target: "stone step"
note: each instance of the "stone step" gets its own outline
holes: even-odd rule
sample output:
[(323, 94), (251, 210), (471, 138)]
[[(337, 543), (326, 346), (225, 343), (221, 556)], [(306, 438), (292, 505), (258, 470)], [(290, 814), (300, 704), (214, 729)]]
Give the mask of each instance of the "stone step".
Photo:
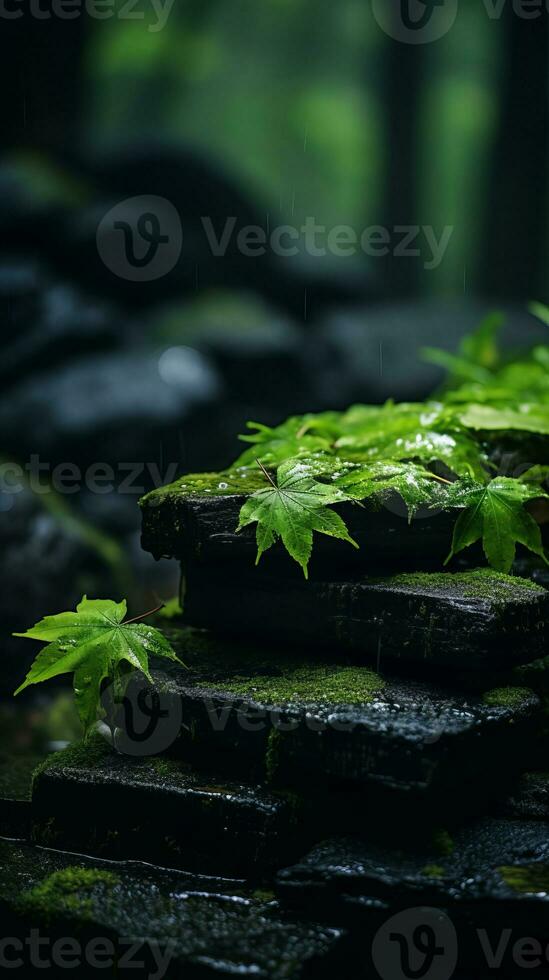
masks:
[[(428, 846), (407, 850), (401, 848), (397, 837), (392, 847), (369, 840), (354, 838), (331, 839), (317, 846), (299, 863), (278, 873), (276, 884), (277, 895), (291, 908), (329, 922), (344, 922), (356, 939), (357, 949), (362, 949), (366, 974), (370, 957), (375, 976), (408, 976), (395, 971), (399, 961), (398, 935), (404, 936), (409, 949), (418, 955), (419, 943), (414, 947), (414, 929), (435, 935), (445, 961), (439, 960), (440, 976), (451, 977), (456, 964), (490, 973), (488, 955), (500, 950), (497, 976), (521, 976), (533, 958), (521, 960), (523, 940), (535, 938), (539, 966), (547, 968), (547, 925), (549, 910), (549, 824), (543, 822), (485, 819), (477, 821), (451, 835), (446, 831), (439, 831)], [(393, 962), (393, 972), (383, 972)]]
[[(120, 864), (66, 855), (0, 840), (0, 907), (3, 935), (10, 938), (2, 953), (19, 976), (61, 975), (70, 969), (80, 977), (143, 977), (173, 980), (202, 980), (249, 975), (260, 980), (305, 980), (318, 977), (351, 976), (345, 972), (345, 932), (338, 928), (298, 921), (284, 914), (269, 892), (254, 892), (237, 882), (156, 870), (140, 864)], [(85, 815), (73, 813), (75, 821)]]
[(93, 854), (111, 859), (142, 859), (155, 864), (212, 874), (257, 878), (273, 868), (281, 866), (290, 854), (295, 857), (303, 845), (296, 832), (295, 806), (292, 799), (255, 785), (226, 781), (217, 776), (195, 771), (188, 763), (163, 757), (132, 757), (114, 752), (102, 737), (94, 736), (89, 740), (53, 754), (35, 773), (32, 798), (32, 840), (42, 845)]
[[(432, 821), (439, 813), (455, 809), (470, 813), (485, 797), (502, 790), (505, 780), (528, 765), (541, 716), (539, 698), (526, 688), (499, 688), (482, 694), (403, 678), (386, 677), (368, 668), (349, 666), (318, 657), (313, 661), (282, 652), (275, 663), (269, 650), (219, 640), (199, 630), (171, 628), (165, 631), (187, 668), (171, 665), (153, 670), (157, 689), (157, 723), (146, 742), (136, 745), (127, 734), (123, 751), (165, 751), (240, 778), (270, 781), (273, 785), (300, 791), (339, 788), (355, 795), (352, 810), (364, 818), (364, 809), (386, 815), (400, 800)], [(118, 718), (122, 727), (130, 717), (135, 731), (143, 731), (150, 719), (139, 714), (140, 697), (147, 694), (146, 682), (136, 678), (127, 695), (132, 710)], [(505, 755), (505, 771), (496, 763)]]
[(545, 655), (549, 630), (549, 591), (533, 583), (485, 569), (456, 573), (412, 573), (379, 578), (364, 577), (353, 581), (317, 581), (293, 580), (262, 574), (253, 568), (247, 576), (226, 575), (222, 569), (215, 571), (196, 565), (187, 574), (184, 601), (184, 617), (188, 625), (255, 638), (258, 642), (318, 649), (329, 647), (334, 658), (343, 651), (366, 663), (420, 664), (424, 669), (432, 667), (464, 671), (492, 671), (530, 662)]
[(546, 821), (549, 825), (549, 773), (542, 771), (531, 771), (523, 773), (510, 794), (501, 807), (501, 813), (506, 817), (514, 819), (539, 820)]
[[(190, 564), (195, 562), (208, 567), (232, 567), (253, 568), (257, 551), (255, 528), (251, 525), (236, 533), (241, 508), (247, 499), (246, 494), (216, 489), (225, 485), (223, 475), (203, 474), (203, 478), (216, 477), (211, 495), (185, 491), (184, 478), (175, 484), (153, 491), (140, 501), (142, 512), (142, 547), (157, 557), (176, 558)], [(338, 567), (357, 570), (387, 568), (411, 569), (440, 568), (449, 552), (456, 515), (455, 511), (419, 511), (411, 522), (400, 498), (395, 496), (387, 500), (380, 510), (367, 501), (363, 507), (348, 502), (335, 507), (347, 525), (351, 536), (362, 546), (358, 550), (339, 540), (316, 534), (310, 568), (310, 579), (332, 573)], [(301, 572), (279, 541), (262, 560), (269, 569), (286, 577), (299, 578)], [(259, 486), (264, 484), (264, 478), (259, 473)]]
[[(247, 526), (237, 533), (240, 511), (248, 495), (240, 491), (251, 479), (208, 473), (197, 476), (198, 485), (207, 484), (208, 490), (197, 490), (183, 477), (175, 483), (153, 491), (141, 499), (142, 527), (142, 547), (156, 558), (177, 558), (189, 569), (196, 563), (209, 569), (221, 569), (231, 576), (236, 568), (243, 573), (254, 568), (257, 550), (255, 525)], [(385, 499), (381, 507), (367, 500), (359, 506), (348, 502), (334, 506), (347, 525), (350, 535), (361, 546), (356, 550), (343, 541), (316, 533), (309, 569), (310, 580), (322, 580), (338, 571), (352, 576), (362, 572), (439, 570), (450, 552), (453, 530), (459, 513), (454, 509), (440, 510), (419, 509), (411, 520), (401, 498), (394, 493)], [(270, 573), (298, 581), (303, 573), (279, 541), (263, 556), (261, 565)], [(460, 556), (459, 564), (479, 564), (485, 560), (480, 545), (475, 545)], [(251, 490), (264, 486), (264, 479), (259, 470), (252, 478)], [(542, 525), (542, 534), (549, 540), (548, 528)], [(518, 546), (519, 557), (528, 555)]]

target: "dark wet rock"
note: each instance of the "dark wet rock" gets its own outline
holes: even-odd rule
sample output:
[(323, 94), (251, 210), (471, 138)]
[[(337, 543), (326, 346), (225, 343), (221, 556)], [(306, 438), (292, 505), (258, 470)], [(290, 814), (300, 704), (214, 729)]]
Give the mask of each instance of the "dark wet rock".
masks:
[[(240, 882), (158, 871), (136, 864), (118, 865), (0, 841), (0, 907), (5, 935), (27, 939), (21, 953), (26, 972), (32, 965), (28, 930), (38, 930), (44, 941), (39, 955), (52, 963), (53, 943), (61, 937), (71, 936), (89, 954), (82, 957), (77, 976), (160, 976), (162, 963), (170, 980), (202, 980), (206, 978), (252, 975), (260, 980), (290, 980), (311, 977), (346, 975), (341, 952), (345, 937), (343, 930), (297, 921), (281, 912), (269, 893), (246, 890)], [(101, 970), (89, 959), (90, 943), (100, 937), (108, 944), (107, 954), (98, 954)], [(112, 942), (118, 964), (108, 967), (108, 951)], [(140, 960), (143, 964), (141, 970), (135, 967)]]
[[(137, 758), (112, 752), (101, 737), (88, 743), (75, 746), (52, 756), (34, 778), (32, 803), (33, 840), (44, 845), (96, 854), (102, 857), (140, 859), (162, 865), (213, 874), (259, 877), (266, 869), (284, 864), (285, 855), (296, 854), (297, 839), (294, 833), (295, 814), (292, 804), (286, 799), (254, 785), (225, 781), (209, 773), (198, 773), (185, 763), (159, 758)], [(76, 813), (86, 814), (86, 821), (73, 820)]]
[(525, 773), (520, 777), (510, 795), (501, 807), (502, 814), (513, 819), (538, 820), (549, 821), (549, 773), (534, 771)]
[[(315, 341), (327, 350), (323, 365), (318, 365), (317, 384), (325, 391), (324, 404), (330, 408), (347, 405), (356, 401), (383, 402), (390, 398), (396, 401), (413, 401), (429, 396), (444, 379), (444, 371), (423, 361), (418, 353), (425, 346), (434, 346), (454, 353), (461, 339), (474, 330), (491, 309), (478, 304), (424, 302), (416, 303), (384, 304), (352, 311), (344, 310), (331, 314), (320, 327)], [(502, 333), (503, 347), (524, 349), (544, 341), (544, 326), (523, 309), (506, 309), (507, 321)]]
[[(156, 557), (173, 557), (183, 560), (188, 564), (196, 562), (206, 567), (226, 565), (229, 574), (234, 574), (235, 565), (238, 571), (253, 570), (257, 551), (255, 528), (250, 526), (236, 533), (241, 508), (247, 498), (243, 493), (231, 492), (231, 485), (221, 473), (209, 492), (203, 494), (187, 492), (177, 485), (160, 488), (141, 501), (143, 523), (142, 546)], [(341, 569), (361, 570), (440, 568), (448, 553), (456, 512), (420, 513), (410, 522), (402, 501), (395, 498), (380, 510), (348, 504), (336, 508), (348, 526), (351, 537), (368, 544), (358, 550), (350, 547), (346, 542), (320, 535), (316, 537), (310, 568), (311, 580)], [(269, 552), (254, 574), (261, 574), (264, 569), (273, 570), (291, 579), (299, 580), (303, 573), (279, 542)]]
[[(77, 355), (111, 348), (121, 344), (127, 331), (123, 319), (110, 308), (81, 296), (76, 290), (66, 285), (49, 285), (43, 289), (38, 297), (31, 295), (23, 300), (11, 304), (12, 318), (21, 320), (9, 343), (4, 345), (0, 374), (3, 384), (12, 386), (24, 375), (61, 363)], [(21, 310), (21, 306), (32, 307), (32, 318), (28, 310)]]
[(385, 663), (419, 663), (423, 670), (431, 668), (469, 671), (499, 669), (533, 661), (545, 654), (549, 619), (549, 592), (531, 582), (483, 569), (459, 573), (416, 573), (377, 578), (362, 577), (354, 581), (306, 581), (302, 578), (290, 581), (279, 575), (260, 574), (252, 567), (248, 575), (227, 575), (224, 570), (206, 569), (197, 564), (187, 570), (184, 601), (185, 621), (192, 626), (245, 635), (275, 643), (331, 649), (336, 654), (349, 652), (367, 664), (381, 657)]
[(446, 924), (457, 941), (460, 964), (487, 968), (484, 948), (496, 949), (505, 929), (509, 929), (510, 942), (504, 948), (502, 976), (507, 976), (505, 968), (513, 967), (513, 947), (515, 942), (526, 937), (546, 938), (549, 895), (549, 825), (539, 822), (483, 819), (451, 834), (446, 831), (437, 833), (429, 844), (408, 850), (401, 847), (397, 838), (393, 847), (354, 838), (331, 839), (318, 846), (298, 864), (280, 872), (277, 878), (277, 895), (290, 906), (331, 922), (343, 922), (355, 932), (358, 944), (368, 954), (372, 937), (396, 914), (403, 913), (392, 925), (406, 928), (406, 915), (421, 908), (443, 913)]
[[(526, 689), (507, 689), (476, 695), (416, 681), (387, 678), (367, 668), (335, 663), (317, 656), (313, 661), (280, 649), (275, 662), (269, 650), (211, 639), (198, 631), (170, 629), (165, 631), (188, 668), (162, 667), (154, 674), (164, 709), (181, 730), (178, 741), (172, 731), (170, 751), (205, 766), (214, 763), (218, 770), (270, 781), (274, 785), (330, 796), (338, 786), (354, 794), (352, 805), (336, 792), (331, 798), (336, 818), (351, 821), (354, 809), (362, 819), (373, 800), (382, 814), (404, 801), (410, 810), (427, 813), (431, 822), (440, 811), (462, 810), (470, 813), (527, 763), (531, 737), (539, 720), (539, 700)], [(503, 754), (506, 758), (505, 773), (493, 763)]]
[[(162, 439), (175, 441), (180, 427), (184, 438), (193, 439), (198, 410), (212, 409), (220, 395), (220, 382), (211, 364), (197, 352), (180, 350), (179, 355), (168, 361), (162, 358), (162, 354), (130, 351), (98, 355), (75, 361), (54, 372), (38, 375), (14, 388), (7, 403), (0, 410), (0, 433), (4, 447), (19, 454), (39, 453), (49, 461), (93, 464), (103, 462), (116, 466), (122, 461), (140, 464), (158, 464)], [(137, 496), (143, 484), (138, 481), (132, 492)], [(119, 480), (129, 475), (126, 469), (122, 475), (119, 471), (114, 476)], [(101, 476), (103, 488), (107, 481)], [(143, 467), (138, 475), (143, 477)]]

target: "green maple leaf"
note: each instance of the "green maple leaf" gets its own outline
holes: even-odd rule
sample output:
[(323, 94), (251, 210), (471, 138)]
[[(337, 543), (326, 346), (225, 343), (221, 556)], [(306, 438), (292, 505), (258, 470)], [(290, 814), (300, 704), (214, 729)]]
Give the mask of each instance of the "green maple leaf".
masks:
[(444, 492), (442, 485), (437, 476), (417, 464), (394, 461), (360, 465), (346, 473), (336, 480), (336, 485), (352, 497), (362, 500), (375, 496), (382, 498), (392, 492), (398, 493), (407, 506), (410, 520), (421, 505), (435, 506), (443, 498)]
[(243, 453), (233, 465), (237, 466), (250, 465), (258, 459), (265, 466), (272, 468), (287, 460), (304, 454), (309, 455), (317, 451), (330, 452), (340, 413), (326, 412), (315, 415), (293, 416), (274, 428), (254, 422), (248, 422), (247, 426), (254, 434), (240, 435), (240, 440), (251, 444), (250, 448)]
[(311, 466), (304, 461), (292, 459), (280, 465), (277, 470), (276, 481), (264, 470), (269, 485), (253, 494), (241, 508), (238, 530), (257, 521), (256, 537), (258, 549), (256, 563), (260, 560), (262, 554), (280, 538), (290, 555), (302, 568), (307, 579), (314, 531), (344, 540), (358, 547), (350, 536), (343, 520), (335, 511), (328, 509), (328, 505), (348, 500), (349, 496), (335, 486), (315, 481)]
[(509, 572), (515, 557), (517, 542), (523, 545), (530, 551), (547, 560), (543, 547), (540, 527), (523, 506), (529, 501), (547, 496), (539, 488), (511, 478), (497, 477), (485, 486), (465, 481), (453, 484), (446, 493), (447, 503), (451, 506), (466, 508), (455, 524), (451, 551), (446, 563), (456, 554), (481, 539), (486, 558), (491, 566), (500, 572)]
[(458, 475), (469, 476), (481, 479), (484, 467), (484, 457), (477, 443), (452, 412), (438, 402), (420, 404), (387, 404), (381, 407), (355, 406), (342, 418), (342, 434), (335, 443), (336, 451), (354, 460), (371, 461), (419, 461), (425, 464), (440, 461)]
[(461, 421), (467, 428), (484, 431), (523, 431), (549, 435), (549, 413), (546, 407), (541, 406), (524, 404), (517, 408), (495, 408), (490, 406), (478, 404), (468, 404), (460, 416)]
[(140, 671), (152, 682), (149, 667), (149, 654), (175, 661), (179, 661), (170, 644), (158, 630), (141, 622), (124, 622), (127, 610), (126, 600), (119, 603), (109, 600), (89, 600), (85, 595), (75, 610), (46, 617), (24, 633), (16, 633), (15, 636), (44, 641), (48, 644), (36, 657), (24, 681), (16, 691), (16, 695), (32, 684), (37, 684), (59, 675), (72, 672), (77, 707), (85, 732), (89, 731), (97, 719), (101, 706), (100, 698), (102, 682), (106, 679), (120, 685), (123, 671), (129, 667)]

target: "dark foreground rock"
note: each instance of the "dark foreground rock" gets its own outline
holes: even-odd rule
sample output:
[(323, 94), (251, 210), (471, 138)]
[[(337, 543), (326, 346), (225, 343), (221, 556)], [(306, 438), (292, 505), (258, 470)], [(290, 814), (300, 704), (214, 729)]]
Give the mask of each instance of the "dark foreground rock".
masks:
[(235, 577), (196, 566), (188, 573), (184, 600), (185, 620), (192, 626), (247, 635), (264, 640), (321, 648), (329, 646), (333, 652), (351, 652), (363, 661), (418, 662), (424, 668), (450, 668), (461, 671), (494, 670), (530, 662), (545, 654), (549, 625), (549, 591), (526, 580), (507, 576), (485, 569), (461, 573), (413, 573), (380, 578), (361, 578), (357, 580), (316, 582), (257, 574), (253, 568), (248, 575)]
[[(451, 836), (446, 831), (435, 834), (430, 846), (408, 851), (400, 848), (398, 838), (391, 849), (366, 839), (332, 839), (315, 848), (303, 861), (277, 875), (277, 894), (290, 906), (331, 922), (346, 921), (366, 959), (371, 955), (375, 968), (395, 955), (398, 964), (398, 933), (406, 935), (418, 926), (435, 933), (443, 955), (450, 958), (445, 976), (451, 976), (456, 963), (488, 972), (499, 968), (498, 976), (524, 975), (517, 958), (517, 945), (527, 937), (536, 937), (538, 966), (547, 969), (546, 949), (548, 933), (549, 893), (549, 825), (545, 823), (485, 819), (477, 822)], [(530, 969), (537, 964), (530, 957)]]
[[(33, 839), (40, 844), (81, 851), (115, 859), (138, 858), (162, 865), (213, 874), (260, 877), (267, 869), (281, 866), (288, 856), (299, 853), (295, 830), (295, 815), (292, 801), (253, 785), (223, 781), (214, 776), (196, 772), (187, 764), (160, 758), (133, 758), (113, 753), (100, 737), (53, 755), (34, 778), (32, 800)], [(85, 819), (75, 819), (75, 814), (85, 815)]]
[[(325, 790), (332, 809), (341, 821), (363, 820), (364, 810), (370, 808), (369, 818), (394, 812), (399, 800), (425, 814), (430, 823), (439, 813), (455, 809), (470, 812), (528, 762), (540, 711), (538, 698), (526, 688), (502, 688), (480, 694), (404, 679), (387, 678), (368, 668), (338, 664), (318, 655), (312, 660), (281, 651), (275, 663), (270, 651), (214, 639), (199, 631), (173, 628), (166, 632), (188, 669), (173, 666), (153, 672), (159, 693), (157, 729), (150, 734), (150, 751), (166, 751), (241, 778), (267, 780), (276, 785), (306, 792)], [(136, 712), (135, 729), (144, 730), (150, 717), (139, 717), (140, 687), (130, 697)], [(505, 756), (505, 772), (496, 762)]]
[(345, 939), (342, 930), (314, 924), (300, 923), (282, 913), (270, 894), (247, 892), (239, 882), (157, 871), (142, 866), (93, 861), (0, 841), (0, 908), (4, 935), (12, 938), (4, 954), (24, 969), (24, 975), (61, 974), (70, 964), (79, 977), (166, 977), (170, 980), (248, 976), (264, 980), (291, 980), (310, 977), (348, 976), (340, 950)]

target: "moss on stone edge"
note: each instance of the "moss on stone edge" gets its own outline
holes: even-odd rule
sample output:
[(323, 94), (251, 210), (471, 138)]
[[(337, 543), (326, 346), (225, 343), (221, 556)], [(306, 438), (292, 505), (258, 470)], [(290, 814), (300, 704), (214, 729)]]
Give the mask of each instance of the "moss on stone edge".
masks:
[(290, 703), (305, 704), (361, 704), (372, 701), (375, 695), (382, 691), (385, 682), (378, 674), (368, 668), (358, 667), (334, 667), (322, 666), (304, 666), (285, 671), (276, 676), (262, 675), (248, 677), (244, 676), (237, 676), (226, 682), (216, 682), (216, 688), (239, 696), (246, 697), (258, 703), (276, 706), (283, 706)]
[(187, 474), (170, 484), (152, 491), (140, 499), (139, 503), (141, 507), (157, 506), (166, 499), (171, 498), (177, 499), (183, 496), (219, 497), (250, 494), (265, 487), (266, 483), (264, 475), (257, 466), (245, 466), (218, 472), (208, 472), (193, 474)]
[(403, 573), (386, 578), (372, 579), (370, 583), (412, 592), (421, 591), (430, 591), (457, 598), (485, 599), (495, 603), (504, 603), (511, 599), (518, 601), (530, 599), (533, 593), (539, 595), (547, 595), (547, 590), (530, 580), (512, 576), (486, 568), (480, 568), (469, 571), (454, 573), (449, 572), (433, 573), (427, 572)]
[(483, 695), (483, 700), (485, 704), (494, 707), (501, 707), (516, 708), (533, 697), (533, 692), (530, 688), (512, 687), (502, 687), (490, 690)]
[(93, 897), (100, 905), (106, 889), (110, 890), (120, 883), (119, 876), (109, 871), (101, 871), (74, 866), (70, 866), (52, 874), (20, 896), (17, 901), (17, 908), (20, 913), (31, 915), (39, 921), (45, 921), (63, 915), (75, 916), (81, 920), (92, 918), (94, 906)]
[(65, 766), (71, 768), (89, 769), (98, 766), (111, 754), (112, 750), (108, 743), (99, 734), (93, 734), (88, 739), (70, 745), (66, 748), (51, 754), (33, 771), (32, 784), (43, 773), (51, 767), (59, 768)]
[(520, 866), (502, 866), (497, 869), (505, 883), (513, 890), (520, 893), (533, 893), (538, 894), (545, 893), (549, 893), (549, 865), (544, 863), (535, 864)]

